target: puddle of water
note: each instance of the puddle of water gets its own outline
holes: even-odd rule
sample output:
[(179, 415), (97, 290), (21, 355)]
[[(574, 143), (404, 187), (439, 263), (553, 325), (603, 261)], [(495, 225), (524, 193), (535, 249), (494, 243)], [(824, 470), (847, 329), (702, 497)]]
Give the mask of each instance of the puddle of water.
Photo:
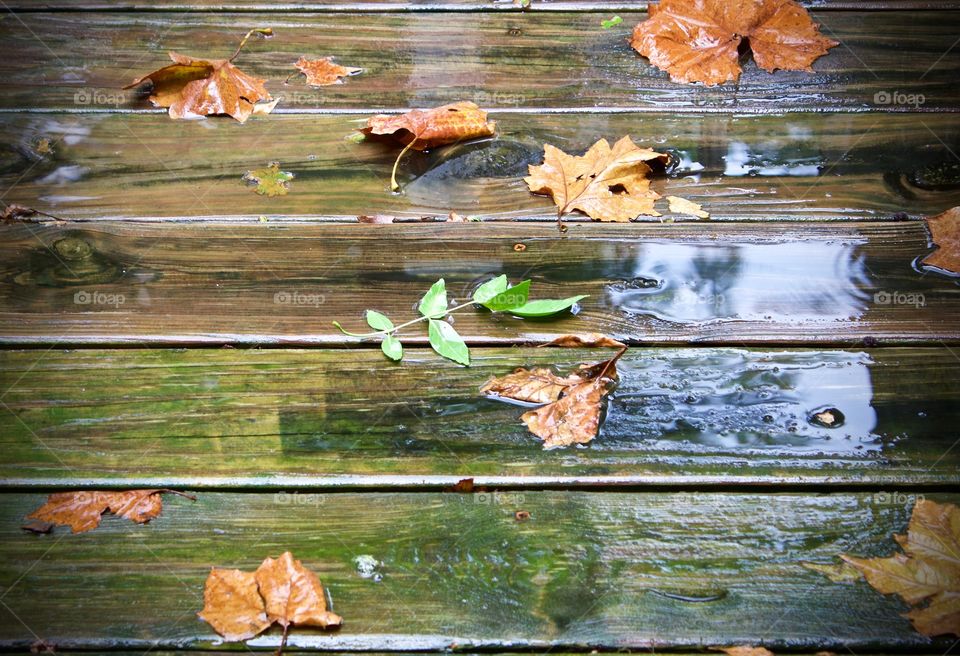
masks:
[(857, 319), (865, 312), (870, 301), (872, 285), (864, 263), (863, 242), (761, 243), (701, 243), (655, 241), (632, 244), (615, 271), (606, 272), (606, 277), (620, 280), (608, 285), (604, 301), (609, 307), (630, 315), (650, 315), (664, 320), (680, 322), (700, 322), (721, 319), (796, 321), (831, 321)]

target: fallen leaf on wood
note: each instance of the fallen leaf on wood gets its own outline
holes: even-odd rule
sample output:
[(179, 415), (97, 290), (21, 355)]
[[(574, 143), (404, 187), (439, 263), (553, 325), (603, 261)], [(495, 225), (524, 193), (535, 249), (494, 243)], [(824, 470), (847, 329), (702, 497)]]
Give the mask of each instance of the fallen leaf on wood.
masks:
[(925, 219), (931, 238), (937, 249), (920, 262), (924, 265), (931, 266), (955, 274), (960, 274), (960, 207), (954, 207), (938, 215)]
[(711, 85), (738, 80), (741, 72), (738, 49), (742, 41), (746, 40), (759, 67), (771, 73), (778, 69), (812, 71), (811, 64), (839, 43), (819, 34), (818, 28), (803, 7), (793, 0), (752, 0), (748, 2), (732, 3), (725, 0), (662, 0), (658, 5), (651, 5), (648, 10), (649, 18), (636, 26), (631, 39), (631, 46), (658, 68), (668, 72), (674, 82), (700, 82)]
[(73, 533), (86, 532), (99, 526), (103, 514), (108, 511), (137, 523), (145, 523), (159, 515), (162, 509), (161, 494), (166, 493), (177, 494), (196, 501), (194, 496), (172, 490), (162, 489), (146, 489), (126, 491), (76, 491), (50, 494), (45, 504), (31, 514), (27, 518), (71, 527)]
[(203, 117), (213, 115), (228, 115), (243, 123), (254, 113), (270, 113), (277, 102), (269, 103), (271, 97), (264, 85), (265, 80), (243, 73), (232, 63), (251, 34), (271, 35), (272, 31), (268, 30), (252, 30), (245, 36), (238, 49), (230, 59), (199, 59), (170, 52), (169, 57), (174, 63), (136, 79), (124, 88), (133, 88), (148, 80), (152, 82), (153, 88), (149, 99), (155, 106), (168, 108), (169, 116), (174, 119)]
[(294, 66), (306, 76), (306, 84), (313, 86), (324, 86), (339, 83), (341, 78), (358, 74), (364, 69), (340, 66), (332, 62), (332, 57), (328, 57), (309, 61), (306, 57), (301, 56)]
[(32, 520), (22, 524), (21, 529), (38, 534), (49, 534), (55, 526), (55, 523), (38, 520)]
[(474, 478), (466, 478), (460, 480), (448, 490), (457, 493), (472, 493), (474, 490)]
[(4, 207), (2, 214), (0, 214), (0, 222), (7, 224), (19, 222), (29, 223), (42, 222), (36, 217), (46, 217), (58, 223), (63, 223), (63, 221), (57, 217), (34, 209), (16, 204), (10, 204)]
[(342, 623), (342, 618), (327, 609), (325, 591), (319, 579), (288, 551), (276, 559), (267, 557), (254, 573), (233, 569), (212, 569), (207, 579), (204, 594), (204, 608), (198, 615), (207, 622), (227, 641), (245, 640), (260, 634), (277, 621), (283, 628), (283, 636), (279, 652), (284, 648), (290, 626), (336, 627)]
[(264, 168), (248, 171), (242, 176), (242, 180), (251, 185), (255, 185), (255, 190), (257, 194), (274, 197), (288, 194), (290, 181), (295, 177), (293, 173), (280, 170), (280, 162), (271, 162)]
[(592, 364), (582, 364), (564, 378), (545, 368), (519, 369), (503, 377), (491, 379), (481, 388), (481, 392), (492, 397), (528, 403), (545, 404), (520, 416), (531, 432), (541, 438), (546, 449), (590, 442), (598, 433), (604, 399), (618, 379), (616, 363), (628, 348), (606, 336), (598, 335), (578, 336), (568, 335), (554, 340), (558, 346), (580, 346), (591, 343), (601, 346), (618, 346), (619, 350), (611, 359)]
[(831, 563), (827, 564), (808, 562), (801, 562), (800, 564), (807, 569), (820, 573), (827, 577), (831, 582), (838, 583), (853, 583), (864, 578), (859, 570), (846, 562), (842, 562), (837, 564)]
[(669, 211), (675, 213), (688, 215), (703, 219), (709, 218), (709, 212), (703, 211), (701, 205), (683, 198), (675, 196), (667, 196), (666, 199), (668, 201)]
[(734, 646), (732, 647), (717, 648), (718, 651), (722, 651), (730, 656), (774, 656), (774, 653), (763, 647), (741, 646)]
[(229, 641), (241, 641), (254, 637), (268, 628), (273, 622), (267, 617), (265, 602), (260, 593), (255, 573), (232, 569), (213, 568), (207, 578), (204, 593), (204, 609), (197, 615), (207, 622), (222, 636)]
[(608, 336), (598, 333), (587, 333), (585, 334), (570, 334), (561, 336), (539, 346), (546, 347), (584, 348), (603, 347), (624, 348), (625, 344)]
[(906, 614), (917, 631), (928, 637), (949, 634), (960, 636), (960, 508), (953, 504), (941, 504), (920, 498), (914, 506), (906, 535), (893, 536), (904, 551), (885, 558), (860, 558), (844, 555), (840, 557), (862, 572), (869, 584), (882, 594), (897, 594), (914, 608)]
[(611, 148), (605, 139), (600, 139), (582, 156), (572, 156), (549, 144), (544, 146), (544, 163), (538, 166), (529, 165), (529, 175), (524, 179), (532, 193), (551, 195), (558, 209), (558, 220), (571, 211), (577, 210), (599, 221), (630, 221), (642, 214), (660, 216), (654, 209), (654, 202), (661, 197), (650, 188), (650, 180), (646, 177), (652, 170), (648, 162), (666, 163), (670, 157), (647, 148), (638, 148), (628, 136), (621, 139)]
[(402, 155), (410, 148), (421, 151), (447, 144), (491, 136), (495, 135), (496, 123), (492, 121), (487, 121), (487, 113), (471, 102), (459, 102), (427, 110), (415, 109), (400, 115), (377, 115), (368, 119), (367, 126), (359, 130), (365, 135), (394, 140), (405, 145), (394, 165), (391, 180), (391, 188), (396, 191), (400, 187), (396, 182), (396, 169)]

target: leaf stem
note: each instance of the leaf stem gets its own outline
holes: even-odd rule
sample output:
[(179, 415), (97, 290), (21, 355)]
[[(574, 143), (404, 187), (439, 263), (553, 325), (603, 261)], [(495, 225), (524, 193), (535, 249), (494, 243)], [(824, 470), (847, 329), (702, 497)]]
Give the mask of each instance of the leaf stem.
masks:
[(272, 36), (273, 34), (272, 28), (254, 28), (247, 32), (234, 53), (228, 60), (229, 62), (233, 62), (252, 35), (257, 34), (267, 37)]
[[(439, 318), (436, 316), (422, 316), (396, 326), (390, 330), (384, 330), (366, 333), (354, 333), (343, 329), (340, 323), (335, 321), (331, 323), (344, 333), (349, 336), (361, 338), (383, 336), (394, 333), (404, 328), (429, 319)], [(477, 302), (471, 300), (444, 311), (444, 316), (474, 304)]]
[(624, 354), (627, 350), (628, 346), (624, 344), (612, 358), (608, 360), (598, 376), (597, 377), (598, 380), (602, 380), (610, 367), (616, 363)]
[(396, 159), (392, 170), (391, 181), (391, 191), (395, 192), (400, 190), (400, 186), (396, 180), (396, 174), (400, 160), (403, 156), (413, 145), (417, 141), (417, 137), (415, 135), (413, 140), (405, 146)]

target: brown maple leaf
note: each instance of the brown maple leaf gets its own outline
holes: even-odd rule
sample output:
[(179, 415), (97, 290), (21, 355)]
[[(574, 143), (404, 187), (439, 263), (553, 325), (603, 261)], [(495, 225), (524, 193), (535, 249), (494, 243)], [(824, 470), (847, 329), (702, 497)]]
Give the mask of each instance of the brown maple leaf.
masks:
[(954, 207), (938, 215), (925, 219), (932, 241), (937, 247), (935, 251), (922, 259), (921, 264), (931, 266), (955, 274), (960, 274), (960, 207)]
[(276, 621), (284, 628), (279, 653), (284, 649), (290, 626), (336, 627), (342, 623), (342, 618), (327, 609), (324, 589), (319, 579), (289, 552), (284, 552), (278, 559), (266, 558), (254, 572), (213, 568), (207, 579), (204, 594), (204, 609), (197, 614), (228, 641), (246, 640), (260, 634)]
[(103, 514), (108, 511), (137, 523), (145, 523), (159, 516), (162, 509), (161, 494), (171, 493), (195, 500), (194, 496), (172, 490), (162, 489), (147, 489), (126, 491), (76, 491), (50, 494), (45, 504), (31, 514), (26, 518), (71, 527), (73, 533), (86, 532), (99, 526)]
[(309, 60), (305, 57), (301, 56), (294, 66), (306, 76), (306, 84), (313, 86), (324, 86), (339, 83), (341, 78), (358, 74), (364, 69), (347, 67), (333, 63), (332, 56), (314, 60)]
[(893, 536), (904, 551), (885, 558), (860, 558), (842, 555), (843, 560), (860, 570), (870, 585), (882, 594), (897, 594), (914, 607), (907, 615), (916, 630), (928, 637), (949, 634), (960, 636), (960, 508), (952, 504), (940, 504), (921, 498), (915, 503), (906, 534)]
[(136, 79), (124, 88), (129, 89), (149, 80), (154, 84), (149, 99), (156, 107), (167, 107), (170, 118), (195, 118), (213, 115), (228, 115), (243, 123), (254, 113), (270, 113), (277, 101), (270, 103), (271, 97), (264, 85), (265, 80), (245, 74), (232, 63), (250, 36), (256, 33), (267, 35), (272, 34), (271, 30), (251, 30), (244, 38), (234, 55), (229, 59), (199, 59), (170, 52), (169, 57), (175, 63)]
[(603, 400), (618, 379), (616, 363), (626, 351), (626, 346), (604, 335), (591, 334), (583, 336), (566, 335), (551, 341), (548, 346), (581, 347), (587, 345), (606, 347), (615, 346), (620, 348), (613, 358), (593, 364), (581, 364), (567, 376), (561, 377), (546, 368), (519, 369), (503, 377), (491, 379), (481, 388), (481, 392), (495, 397), (528, 403), (545, 404), (538, 408), (524, 413), (521, 418), (531, 432), (541, 438), (546, 449), (590, 442), (596, 436), (599, 429)]
[(709, 85), (738, 80), (740, 72), (738, 48), (746, 38), (758, 66), (769, 72), (779, 69), (812, 71), (811, 63), (839, 43), (819, 34), (818, 28), (803, 7), (793, 0), (746, 0), (742, 2), (729, 2), (725, 0), (662, 0), (659, 4), (648, 7), (649, 18), (636, 26), (631, 39), (631, 46), (658, 68), (667, 71), (674, 82), (700, 82)]
[(624, 136), (611, 148), (605, 139), (600, 139), (582, 156), (572, 156), (549, 144), (544, 146), (544, 163), (538, 166), (529, 165), (529, 175), (524, 179), (532, 193), (551, 195), (558, 209), (558, 220), (571, 211), (577, 210), (596, 220), (627, 222), (642, 214), (660, 216), (654, 209), (654, 202), (661, 197), (650, 188), (650, 180), (646, 177), (652, 170), (648, 163), (655, 161), (665, 165), (669, 156), (646, 148), (638, 148), (628, 136)]
[(394, 164), (390, 187), (395, 191), (399, 189), (396, 179), (396, 170), (401, 157), (410, 149), (422, 151), (435, 147), (468, 140), (494, 136), (496, 128), (495, 121), (487, 121), (487, 113), (471, 102), (458, 102), (427, 110), (414, 109), (401, 115), (377, 115), (368, 119), (367, 126), (359, 130), (363, 135), (395, 140), (405, 145)]

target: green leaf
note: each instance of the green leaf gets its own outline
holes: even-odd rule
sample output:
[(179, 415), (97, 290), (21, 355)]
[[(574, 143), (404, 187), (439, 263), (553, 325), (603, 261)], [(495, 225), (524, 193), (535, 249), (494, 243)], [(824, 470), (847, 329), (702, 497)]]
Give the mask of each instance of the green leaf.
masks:
[(293, 173), (280, 170), (279, 162), (272, 162), (265, 168), (248, 171), (241, 177), (245, 182), (255, 186), (256, 193), (270, 197), (278, 196), (287, 194), (289, 190), (289, 183), (294, 177)]
[(366, 320), (369, 326), (375, 330), (381, 331), (382, 330), (391, 331), (394, 329), (394, 325), (390, 319), (381, 313), (371, 310), (367, 310), (366, 315)]
[(586, 295), (580, 295), (562, 299), (547, 299), (531, 301), (520, 307), (509, 310), (509, 313), (521, 317), (540, 317), (549, 316), (570, 308), (576, 303), (588, 296)]
[(445, 315), (448, 306), (444, 278), (435, 282), (421, 300), (418, 309), (423, 316), (431, 318), (441, 318)]
[(618, 14), (609, 19), (601, 21), (601, 27), (604, 29), (608, 29), (613, 27), (622, 23), (622, 19)]
[(469, 365), (469, 351), (467, 345), (451, 325), (445, 321), (430, 319), (428, 332), (430, 344), (435, 351), (442, 356), (464, 365)]
[(484, 283), (477, 288), (473, 295), (473, 300), (478, 303), (483, 304), (506, 290), (508, 286), (507, 275), (501, 275)]
[(530, 280), (526, 280), (501, 292), (494, 297), (483, 303), (483, 305), (492, 311), (496, 312), (501, 311), (509, 311), (524, 306), (528, 301)]
[(393, 334), (387, 334), (381, 343), (381, 350), (386, 356), (392, 360), (397, 361), (401, 360), (403, 355), (403, 350), (401, 342)]

